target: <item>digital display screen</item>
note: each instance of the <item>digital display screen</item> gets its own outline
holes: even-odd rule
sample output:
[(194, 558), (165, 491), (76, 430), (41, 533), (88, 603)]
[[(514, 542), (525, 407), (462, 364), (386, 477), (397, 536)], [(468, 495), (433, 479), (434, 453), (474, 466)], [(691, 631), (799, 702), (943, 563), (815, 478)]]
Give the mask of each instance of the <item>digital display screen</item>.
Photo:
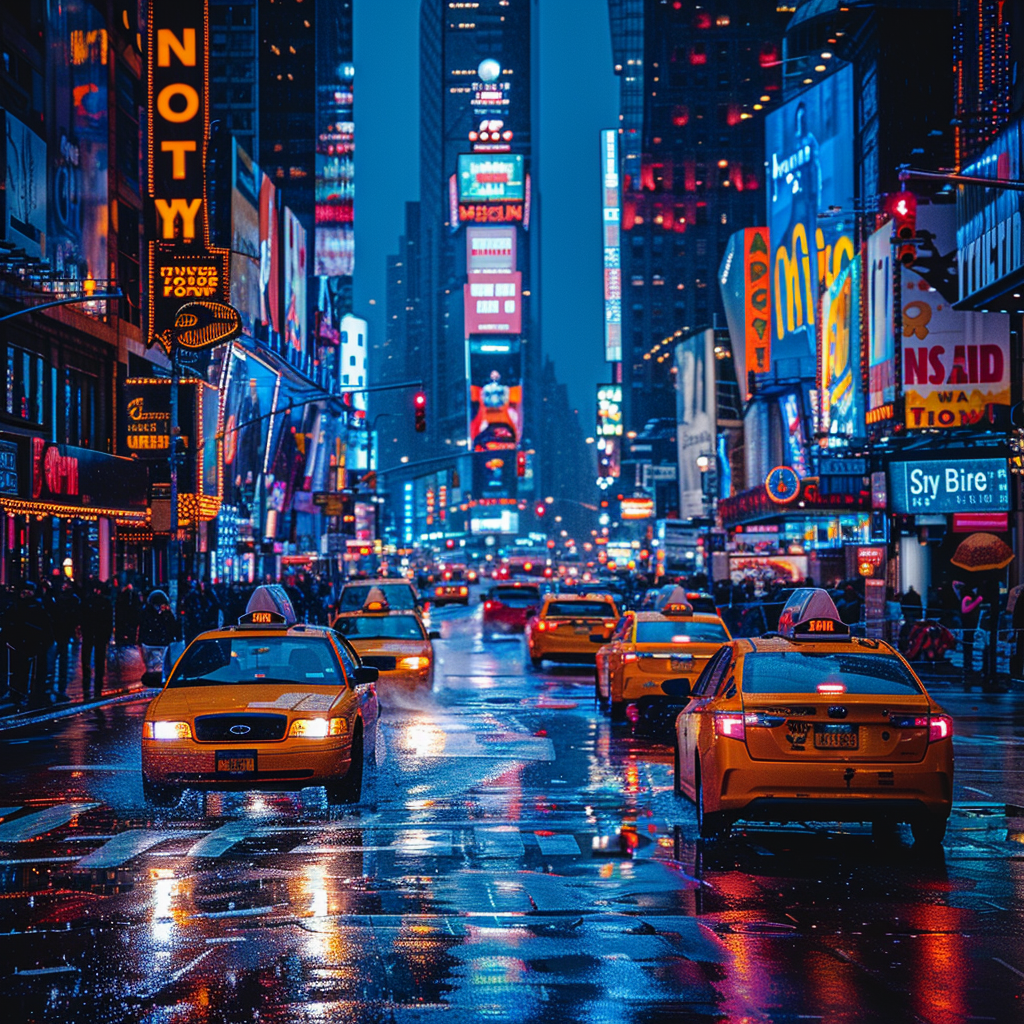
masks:
[(463, 201), (523, 201), (525, 196), (524, 158), (522, 154), (491, 155), (477, 154), (461, 154), (458, 159), (458, 183), (459, 199)]

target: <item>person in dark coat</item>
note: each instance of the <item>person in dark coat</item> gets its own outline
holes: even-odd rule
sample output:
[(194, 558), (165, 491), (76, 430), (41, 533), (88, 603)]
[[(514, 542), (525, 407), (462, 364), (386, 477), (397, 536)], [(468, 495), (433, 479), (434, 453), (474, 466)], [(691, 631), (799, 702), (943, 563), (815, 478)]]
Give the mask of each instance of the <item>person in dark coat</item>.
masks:
[(81, 613), (82, 603), (77, 594), (71, 580), (65, 578), (53, 598), (52, 609), (53, 627), (57, 649), (56, 682), (56, 700), (66, 702), (71, 652), (76, 632), (81, 625)]
[(902, 597), (900, 602), (902, 607), (903, 617), (906, 621), (915, 621), (920, 620), (923, 616), (923, 608), (921, 596), (911, 584)]
[(159, 685), (162, 678), (162, 666), (167, 646), (181, 638), (181, 628), (170, 607), (169, 599), (163, 591), (155, 590), (150, 594), (143, 611), (138, 634), (139, 642), (142, 646), (145, 669), (142, 683), (152, 686)]
[(92, 688), (95, 697), (100, 697), (102, 693), (107, 657), (107, 649), (113, 635), (114, 617), (113, 605), (102, 583), (94, 580), (89, 588), (82, 610), (82, 680), (83, 700), (88, 699)]
[(220, 624), (220, 617), (221, 605), (213, 589), (204, 581), (199, 582), (199, 618), (202, 631), (217, 629)]
[(21, 587), (19, 603), (14, 612), (16, 630), (13, 637), (18, 667), (18, 677), (28, 698), (29, 707), (41, 707), (46, 701), (46, 685), (48, 658), (54, 639), (50, 617), (42, 602), (35, 584), (27, 581)]
[(127, 583), (117, 594), (115, 608), (116, 644), (123, 646), (133, 646), (138, 642), (137, 638), (141, 611), (141, 606), (138, 592), (131, 583)]

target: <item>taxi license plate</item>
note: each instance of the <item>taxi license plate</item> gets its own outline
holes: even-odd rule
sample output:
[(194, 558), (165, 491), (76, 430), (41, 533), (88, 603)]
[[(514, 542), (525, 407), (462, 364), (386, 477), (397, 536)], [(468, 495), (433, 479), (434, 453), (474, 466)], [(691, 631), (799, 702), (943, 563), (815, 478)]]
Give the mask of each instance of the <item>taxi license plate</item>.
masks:
[(583, 625), (576, 625), (574, 628), (574, 632), (578, 634), (589, 634), (591, 631), (591, 627), (585, 624)]
[(256, 773), (257, 752), (253, 750), (243, 751), (216, 751), (216, 772), (220, 774), (239, 775), (247, 775)]
[(820, 724), (815, 726), (814, 737), (814, 746), (818, 749), (857, 749), (859, 745), (859, 731), (857, 726), (848, 724)]
[(681, 671), (689, 669), (692, 665), (692, 658), (688, 657), (672, 657), (670, 660), (670, 668), (674, 671)]

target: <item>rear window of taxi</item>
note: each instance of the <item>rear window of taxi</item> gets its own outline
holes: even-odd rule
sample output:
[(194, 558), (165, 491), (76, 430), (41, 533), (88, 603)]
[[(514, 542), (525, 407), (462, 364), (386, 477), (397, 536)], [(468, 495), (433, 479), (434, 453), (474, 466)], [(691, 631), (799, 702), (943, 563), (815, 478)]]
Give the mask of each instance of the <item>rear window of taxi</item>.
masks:
[(746, 654), (743, 661), (742, 688), (746, 694), (814, 694), (826, 692), (818, 687), (843, 685), (844, 689), (835, 693), (899, 696), (922, 693), (921, 687), (899, 659), (891, 655), (854, 652), (844, 653), (804, 651), (753, 651)]
[(413, 610), (415, 606), (415, 598), (413, 590), (409, 585), (404, 583), (384, 584), (378, 582), (371, 585), (347, 586), (342, 590), (339, 611), (356, 611), (361, 609), (364, 605), (371, 589), (376, 588), (380, 589), (384, 595), (390, 607), (395, 610)]
[(330, 642), (324, 638), (280, 636), (238, 637), (197, 640), (187, 649), (168, 683), (168, 688), (178, 688), (243, 684), (271, 684), (278, 683), (340, 687), (344, 685), (344, 678)]
[(611, 602), (589, 601), (556, 601), (549, 603), (545, 611), (545, 617), (594, 618), (615, 617), (615, 607)]
[(666, 621), (638, 622), (636, 629), (636, 643), (680, 643), (727, 642), (729, 638), (722, 624), (681, 620), (679, 621)]
[(419, 618), (413, 615), (403, 616), (382, 616), (365, 615), (355, 617), (339, 618), (334, 625), (335, 630), (350, 639), (361, 638), (426, 640), (426, 635)]

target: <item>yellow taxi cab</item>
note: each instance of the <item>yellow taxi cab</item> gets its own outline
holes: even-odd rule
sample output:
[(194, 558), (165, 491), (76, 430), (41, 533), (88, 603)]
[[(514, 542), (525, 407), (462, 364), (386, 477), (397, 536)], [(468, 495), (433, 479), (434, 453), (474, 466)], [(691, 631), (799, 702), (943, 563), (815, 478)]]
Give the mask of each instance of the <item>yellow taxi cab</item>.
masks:
[(884, 825), (909, 822), (916, 843), (941, 844), (951, 809), (953, 777), (952, 720), (930, 696), (903, 657), (883, 641), (852, 637), (826, 591), (807, 587), (793, 592), (780, 617), (778, 632), (760, 638), (730, 641), (713, 657), (694, 686), (689, 704), (677, 718), (675, 742), (675, 792), (695, 801), (699, 832), (704, 839), (727, 836), (735, 820), (786, 821), (861, 821)]
[(376, 589), (383, 593), (392, 609), (406, 611), (424, 610), (424, 602), (409, 580), (389, 577), (348, 581), (342, 588), (339, 594), (337, 605), (337, 613), (359, 612), (366, 603), (371, 590)]
[(371, 588), (362, 608), (356, 612), (344, 612), (336, 618), (332, 628), (350, 643), (359, 655), (363, 665), (378, 669), (380, 680), (392, 680), (407, 685), (429, 688), (433, 686), (434, 656), (432, 641), (441, 637), (439, 632), (426, 630), (420, 617), (413, 611), (392, 609), (381, 589)]
[(613, 598), (607, 595), (560, 594), (546, 596), (539, 612), (527, 621), (525, 635), (531, 665), (538, 669), (544, 659), (559, 662), (592, 662), (599, 646), (603, 643), (619, 618), (619, 611)]
[(142, 737), (142, 775), (145, 798), (160, 806), (177, 804), (185, 788), (220, 790), (292, 790), (322, 785), (331, 805), (359, 801), (365, 757), (373, 757), (377, 734), (378, 704), (375, 687), (378, 669), (364, 665), (349, 642), (327, 627), (298, 624), (289, 597), (280, 586), (257, 587), (238, 625), (201, 633), (187, 647), (174, 666), (161, 693), (150, 704), (144, 717)]
[(688, 701), (691, 687), (709, 660), (732, 637), (718, 614), (696, 613), (680, 587), (661, 611), (628, 612), (620, 619), (608, 642), (597, 651), (595, 682), (598, 704), (617, 721), (628, 719), (632, 722), (666, 719), (664, 727), (669, 728), (680, 710)]

